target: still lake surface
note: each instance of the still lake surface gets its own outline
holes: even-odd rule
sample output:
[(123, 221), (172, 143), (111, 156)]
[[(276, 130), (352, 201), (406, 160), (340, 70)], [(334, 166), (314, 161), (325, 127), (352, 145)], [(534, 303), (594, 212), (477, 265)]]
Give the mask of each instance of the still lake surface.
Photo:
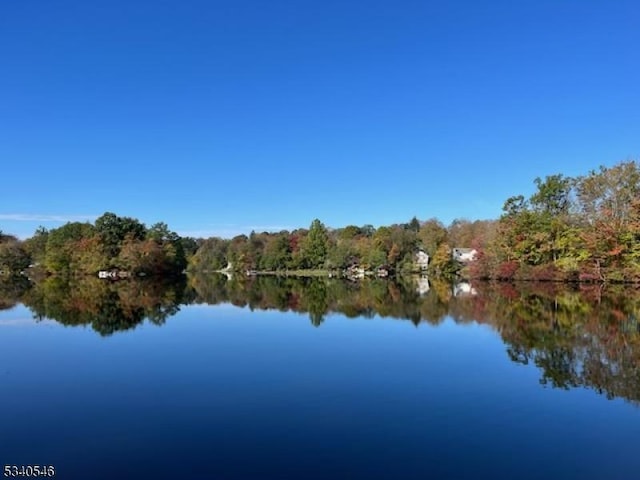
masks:
[(60, 479), (143, 478), (279, 479), (336, 478), (518, 478), (640, 479), (640, 296), (636, 290), (593, 287), (570, 290), (559, 286), (461, 285), (454, 287), (418, 279), (349, 282), (333, 279), (298, 279), (261, 277), (247, 280), (211, 277), (167, 284), (86, 280), (70, 284), (53, 278), (36, 285), (0, 283), (0, 459), (3, 465), (53, 465)]

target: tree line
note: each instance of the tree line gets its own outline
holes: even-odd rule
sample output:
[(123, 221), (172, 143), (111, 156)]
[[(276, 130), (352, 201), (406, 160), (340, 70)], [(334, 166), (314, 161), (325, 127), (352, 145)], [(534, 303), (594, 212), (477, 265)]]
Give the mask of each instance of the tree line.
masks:
[(470, 246), (486, 236), (496, 226), (494, 221), (480, 221), (456, 220), (448, 227), (434, 218), (422, 222), (415, 217), (408, 222), (375, 228), (371, 225), (358, 226), (352, 225), (335, 229), (327, 228), (318, 218), (313, 221), (308, 229), (285, 230), (275, 233), (264, 232), (260, 233), (252, 232), (248, 235), (239, 235), (231, 239), (211, 238), (202, 241), (189, 263), (190, 269), (194, 271), (230, 269), (236, 271), (252, 270), (270, 272), (306, 270), (341, 271), (356, 266), (372, 271), (381, 267), (396, 273), (415, 271), (415, 256), (420, 249), (431, 257), (429, 268), (433, 273), (452, 273), (461, 267), (451, 258), (452, 247)]
[(129, 217), (122, 217), (108, 211), (93, 222), (69, 222), (58, 228), (48, 230), (42, 227), (38, 228), (32, 237), (22, 241), (11, 235), (0, 235), (0, 271), (10, 274), (21, 272), (31, 266), (50, 274), (62, 275), (79, 274), (95, 274), (99, 271), (115, 269), (132, 275), (141, 274), (173, 274), (180, 273), (186, 268), (189, 249), (195, 251), (196, 246), (169, 229), (165, 223), (160, 222), (148, 227), (136, 219)]
[[(584, 175), (573, 177), (556, 174), (534, 180), (535, 191), (527, 197), (521, 194), (510, 197), (504, 202), (502, 215), (496, 220), (456, 220), (446, 227), (435, 218), (424, 221), (414, 218), (407, 223), (375, 228), (370, 225), (328, 229), (318, 220), (314, 220), (309, 229), (245, 235), (241, 235), (229, 240), (214, 238), (203, 241), (189, 264), (193, 270), (221, 269), (228, 265), (237, 270), (346, 269), (356, 264), (368, 269), (384, 267), (396, 272), (407, 272), (415, 269), (415, 253), (421, 249), (430, 255), (428, 273), (438, 275), (462, 275), (466, 277), (499, 280), (531, 280), (585, 282), (640, 282), (640, 166), (634, 161), (623, 161), (611, 167), (603, 166)], [(475, 261), (467, 265), (456, 262), (452, 256), (452, 249), (457, 247), (473, 248), (477, 251)]]
[[(71, 222), (53, 230), (39, 229), (25, 242), (0, 232), (0, 272), (18, 272), (35, 263), (51, 273), (92, 273), (102, 269), (117, 268), (136, 273), (157, 273), (180, 272), (186, 268), (194, 272), (222, 270), (275, 272), (304, 270), (341, 271), (355, 266), (371, 271), (381, 268), (398, 273), (416, 271), (415, 256), (420, 249), (430, 256), (428, 273), (436, 275), (462, 275), (466, 277), (505, 280), (599, 281), (640, 282), (640, 169), (636, 161), (624, 161), (612, 167), (601, 167), (582, 176), (569, 177), (559, 174), (534, 179), (535, 191), (530, 196), (516, 195), (506, 199), (501, 217), (496, 220), (454, 220), (448, 227), (435, 217), (421, 222), (415, 216), (409, 222), (380, 227), (351, 225), (341, 228), (328, 228), (316, 218), (308, 228), (238, 235), (230, 239), (181, 237), (162, 223), (147, 227), (136, 219), (105, 213), (93, 223)], [(457, 247), (473, 248), (477, 251), (476, 260), (467, 266), (457, 263), (452, 256), (452, 249)]]
[(519, 279), (600, 282), (640, 282), (640, 169), (636, 161), (626, 161), (611, 167), (601, 167), (582, 176), (568, 177), (558, 174), (535, 179), (536, 191), (526, 199), (522, 194), (506, 199), (502, 215), (492, 236), (478, 246), (478, 260), (471, 266), (472, 276), (505, 280)]

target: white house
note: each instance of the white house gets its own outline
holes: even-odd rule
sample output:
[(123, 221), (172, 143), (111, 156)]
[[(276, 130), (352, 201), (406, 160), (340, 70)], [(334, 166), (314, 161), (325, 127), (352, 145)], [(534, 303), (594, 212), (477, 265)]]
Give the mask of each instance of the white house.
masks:
[(416, 253), (415, 258), (415, 263), (417, 268), (422, 271), (427, 270), (429, 262), (430, 259), (428, 254), (421, 250)]
[(464, 263), (470, 262), (476, 259), (477, 254), (477, 250), (472, 248), (452, 248), (452, 256), (454, 260)]

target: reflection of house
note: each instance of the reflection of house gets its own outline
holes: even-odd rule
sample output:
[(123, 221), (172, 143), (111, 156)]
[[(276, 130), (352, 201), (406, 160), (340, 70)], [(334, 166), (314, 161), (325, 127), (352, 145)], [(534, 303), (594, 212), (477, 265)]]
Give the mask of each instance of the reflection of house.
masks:
[(380, 278), (385, 278), (389, 276), (389, 269), (385, 267), (378, 267), (380, 268), (376, 269), (376, 276)]
[(345, 274), (348, 278), (353, 279), (361, 279), (365, 277), (365, 269), (357, 265), (354, 265), (346, 269)]
[(417, 268), (422, 271), (427, 270), (429, 262), (429, 255), (425, 252), (421, 250), (416, 253), (415, 258), (415, 263)]
[(98, 278), (105, 279), (116, 279), (127, 278), (130, 276), (129, 272), (116, 270), (112, 270), (102, 270), (98, 272)]
[(452, 256), (454, 260), (458, 261), (463, 263), (468, 262), (475, 260), (477, 254), (477, 250), (472, 248), (452, 248)]
[(429, 277), (424, 276), (417, 278), (417, 287), (416, 291), (419, 295), (423, 295), (427, 293), (430, 289), (430, 284), (428, 278)]
[(470, 295), (472, 296), (477, 294), (477, 291), (472, 287), (470, 283), (466, 282), (462, 282), (454, 285), (453, 290), (453, 295), (457, 297), (458, 296), (465, 296)]

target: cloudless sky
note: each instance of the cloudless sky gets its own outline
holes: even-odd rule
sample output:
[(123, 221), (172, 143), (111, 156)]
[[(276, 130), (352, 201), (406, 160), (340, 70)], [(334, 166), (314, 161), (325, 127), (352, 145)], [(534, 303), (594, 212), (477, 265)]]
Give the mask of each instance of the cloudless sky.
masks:
[(381, 225), (437, 217), (447, 224), (455, 218), (498, 218), (506, 197), (533, 193), (533, 178), (552, 174), (579, 175), (598, 167), (640, 157), (640, 4), (636, 1), (543, 0), (503, 1), (195, 0), (149, 1), (23, 0), (0, 2), (0, 230), (27, 238), (39, 224), (52, 229), (68, 220), (93, 219), (107, 210), (151, 224), (161, 220), (183, 235), (210, 236), (307, 227), (316, 216), (331, 227), (368, 224)]

